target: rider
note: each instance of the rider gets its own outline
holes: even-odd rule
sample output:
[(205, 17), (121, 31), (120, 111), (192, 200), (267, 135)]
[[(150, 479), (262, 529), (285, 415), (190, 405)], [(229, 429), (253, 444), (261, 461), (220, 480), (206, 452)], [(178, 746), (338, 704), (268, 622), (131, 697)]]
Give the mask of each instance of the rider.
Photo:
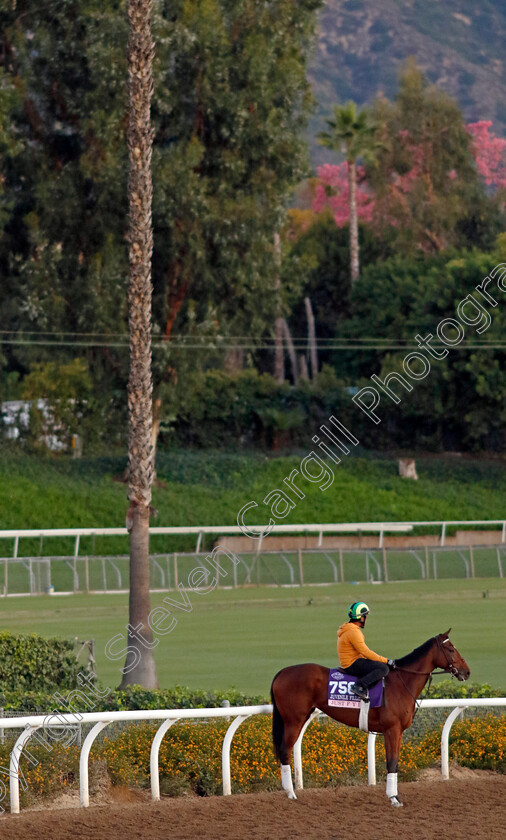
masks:
[(395, 661), (379, 655), (368, 648), (364, 640), (363, 629), (370, 610), (365, 602), (354, 602), (350, 607), (348, 613), (349, 621), (341, 625), (337, 634), (337, 650), (342, 672), (360, 678), (357, 682), (351, 685), (351, 691), (362, 700), (369, 701), (368, 689), (388, 674), (390, 668), (395, 669)]

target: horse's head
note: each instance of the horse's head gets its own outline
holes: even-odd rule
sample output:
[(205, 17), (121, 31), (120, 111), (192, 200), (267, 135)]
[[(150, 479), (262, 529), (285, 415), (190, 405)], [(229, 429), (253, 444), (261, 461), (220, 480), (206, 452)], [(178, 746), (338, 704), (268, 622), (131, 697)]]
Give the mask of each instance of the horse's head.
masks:
[(449, 638), (450, 628), (446, 633), (442, 633), (435, 637), (437, 643), (436, 666), (439, 667), (457, 677), (458, 680), (463, 681), (467, 680), (470, 675), (470, 671), (469, 667), (464, 659), (455, 647)]

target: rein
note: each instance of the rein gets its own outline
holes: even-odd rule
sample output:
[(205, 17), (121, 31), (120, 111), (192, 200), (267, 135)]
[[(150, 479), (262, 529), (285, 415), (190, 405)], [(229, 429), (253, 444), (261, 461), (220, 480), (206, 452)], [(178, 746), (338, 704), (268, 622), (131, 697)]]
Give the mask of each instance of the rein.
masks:
[[(457, 669), (453, 664), (447, 652), (439, 638), (435, 637), (437, 641), (437, 645), (443, 652), (447, 661), (447, 668), (441, 668), (441, 670), (434, 670), (427, 672), (421, 672), (400, 666), (396, 666), (393, 672), (402, 672), (428, 677), (428, 685), (425, 692), (426, 695), (430, 691), (433, 675), (440, 675), (449, 672), (453, 678), (457, 673)], [(410, 690), (407, 686), (400, 673), (399, 673), (399, 677), (404, 688), (414, 701), (415, 705), (414, 716), (420, 707), (420, 703), (423, 698), (419, 701)]]
[(396, 666), (394, 670), (397, 671), (404, 671), (402, 672), (418, 675), (430, 676), (437, 675), (441, 675), (449, 672), (444, 669), (438, 670), (440, 671), (435, 670), (427, 672), (423, 672), (415, 671), (414, 670), (399, 666)]

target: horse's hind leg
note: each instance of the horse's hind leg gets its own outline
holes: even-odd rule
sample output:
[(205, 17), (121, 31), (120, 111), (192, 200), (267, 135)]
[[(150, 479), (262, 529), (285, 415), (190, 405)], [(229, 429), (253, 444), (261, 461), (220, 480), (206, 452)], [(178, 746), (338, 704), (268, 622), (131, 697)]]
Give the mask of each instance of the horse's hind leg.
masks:
[(386, 793), (394, 807), (402, 807), (402, 803), (398, 797), (398, 765), (402, 735), (402, 730), (400, 726), (395, 726), (388, 729), (384, 732), (384, 738), (387, 769), (387, 774)]
[(281, 743), (279, 747), (279, 756), (281, 764), (281, 777), (283, 789), (287, 792), (290, 799), (297, 799), (293, 786), (291, 766), (291, 758), (293, 747), (301, 731), (304, 721), (295, 723), (285, 723), (283, 735)]
[(283, 789), (287, 792), (290, 799), (296, 799), (291, 772), (291, 754), (295, 743), (307, 718), (303, 709), (294, 709), (292, 703), (292, 708), (283, 710), (283, 703), (280, 709), (277, 705), (273, 682), (271, 690), (271, 695), (273, 706), (273, 744), (275, 753), (281, 765), (281, 777)]
[[(282, 786), (292, 800), (296, 798), (293, 786), (290, 761), (293, 748), (305, 723), (318, 703), (320, 684), (323, 685), (323, 694), (325, 694), (326, 681), (328, 677), (328, 670), (315, 665), (305, 665), (286, 668), (279, 672), (274, 679), (271, 686), (271, 696), (273, 707), (273, 744), (275, 753), (281, 765)], [(312, 675), (306, 672), (314, 672), (315, 668), (317, 673)]]

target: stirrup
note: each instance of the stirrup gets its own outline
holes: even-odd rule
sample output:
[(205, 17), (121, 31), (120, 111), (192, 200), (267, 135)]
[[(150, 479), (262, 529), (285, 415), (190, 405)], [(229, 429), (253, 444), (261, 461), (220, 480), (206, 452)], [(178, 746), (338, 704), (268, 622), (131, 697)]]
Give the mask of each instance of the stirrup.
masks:
[(365, 702), (370, 702), (369, 692), (367, 688), (356, 683), (353, 683), (350, 687), (351, 692)]

